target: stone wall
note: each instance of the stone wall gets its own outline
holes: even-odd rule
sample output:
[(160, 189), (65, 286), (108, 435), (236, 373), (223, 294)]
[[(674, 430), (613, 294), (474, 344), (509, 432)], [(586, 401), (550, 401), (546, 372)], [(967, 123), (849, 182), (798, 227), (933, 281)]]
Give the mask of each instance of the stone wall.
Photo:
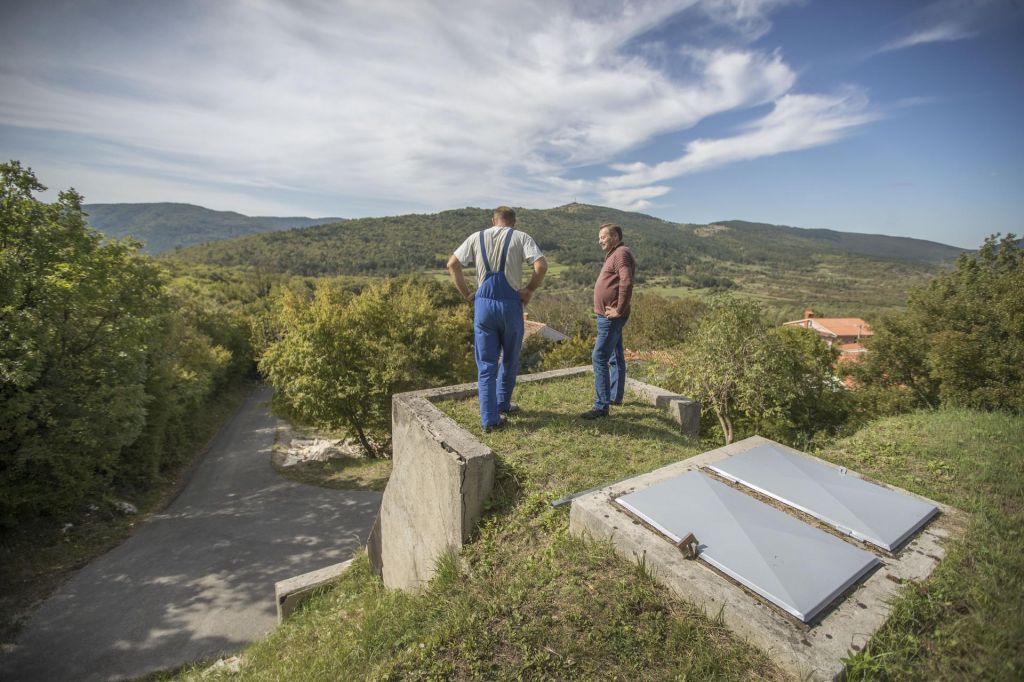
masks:
[[(447, 554), (457, 554), (468, 540), (492, 490), (495, 468), (494, 452), (433, 405), (437, 401), (476, 397), (476, 383), (394, 395), (392, 407), (393, 469), (368, 546), (371, 564), (388, 587), (414, 591), (423, 590), (435, 572), (438, 560)], [(646, 403), (667, 407), (685, 435), (696, 436), (699, 430), (699, 403), (628, 378), (626, 389)], [(520, 376), (519, 384), (549, 380), (589, 373), (590, 367), (577, 368)]]

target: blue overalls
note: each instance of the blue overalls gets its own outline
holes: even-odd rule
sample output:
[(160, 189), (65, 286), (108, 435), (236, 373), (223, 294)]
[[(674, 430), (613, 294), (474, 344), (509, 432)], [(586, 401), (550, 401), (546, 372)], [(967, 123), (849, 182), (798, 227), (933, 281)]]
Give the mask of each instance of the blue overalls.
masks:
[[(478, 369), (478, 391), (482, 426), (496, 426), (500, 420), (499, 410), (508, 410), (516, 381), (524, 329), (522, 303), (518, 291), (509, 284), (504, 271), (508, 252), (515, 230), (509, 229), (497, 271), (491, 271), (486, 251), (483, 231), (479, 232), (480, 244), (480, 261), (486, 272), (482, 283), (476, 292), (474, 303), (475, 358)], [(501, 353), (501, 361), (499, 366), (499, 349)]]

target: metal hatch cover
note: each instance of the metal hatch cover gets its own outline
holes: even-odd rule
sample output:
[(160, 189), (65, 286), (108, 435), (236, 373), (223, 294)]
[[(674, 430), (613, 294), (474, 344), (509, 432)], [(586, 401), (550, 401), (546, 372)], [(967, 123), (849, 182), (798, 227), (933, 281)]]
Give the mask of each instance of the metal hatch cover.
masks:
[(710, 465), (710, 469), (729, 479), (767, 495), (785, 504), (805, 512), (845, 533), (891, 552), (898, 548), (939, 511), (935, 506), (912, 497), (845, 473), (807, 456), (799, 455), (772, 444), (764, 444)]
[(703, 474), (691, 472), (615, 499), (615, 502), (641, 518), (677, 543), (690, 532), (694, 533), (700, 543), (698, 557), (804, 622), (812, 621), (822, 610), (880, 562), (876, 557)]

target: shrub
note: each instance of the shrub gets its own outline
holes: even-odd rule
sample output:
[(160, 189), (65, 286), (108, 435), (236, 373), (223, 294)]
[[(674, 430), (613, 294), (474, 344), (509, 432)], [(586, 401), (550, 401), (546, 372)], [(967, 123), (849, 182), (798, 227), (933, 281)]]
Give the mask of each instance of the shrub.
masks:
[(472, 377), (471, 320), (467, 306), (445, 307), (434, 303), (453, 299), (430, 282), (386, 280), (349, 297), (329, 287), (318, 288), (311, 301), (286, 291), (276, 321), (278, 339), (269, 344), (260, 361), (260, 368), (276, 391), (274, 404), (286, 416), (298, 422), (333, 429), (347, 429), (358, 439), (368, 454), (380, 454), (369, 441), (371, 435), (385, 440), (390, 428), (391, 396), (397, 392), (453, 383)]
[(934, 407), (940, 404), (994, 410), (1024, 411), (1024, 295), (1024, 251), (1013, 235), (989, 237), (977, 254), (962, 254), (953, 272), (935, 278), (926, 285), (911, 291), (906, 314), (884, 319), (866, 343), (870, 351), (865, 360), (849, 370), (857, 381), (875, 391), (908, 392), (916, 405)]

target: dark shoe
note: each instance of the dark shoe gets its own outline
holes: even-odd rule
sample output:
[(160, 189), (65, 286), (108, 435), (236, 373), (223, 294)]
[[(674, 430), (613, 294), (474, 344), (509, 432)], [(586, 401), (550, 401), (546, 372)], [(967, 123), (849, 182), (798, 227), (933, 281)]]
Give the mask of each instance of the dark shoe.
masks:
[(580, 415), (581, 419), (592, 420), (600, 418), (607, 417), (609, 413), (607, 409), (600, 409), (594, 408)]
[(507, 424), (507, 420), (502, 416), (497, 424), (483, 427), (483, 433), (491, 433), (503, 429)]
[(499, 414), (506, 415), (511, 415), (516, 414), (520, 412), (520, 406), (514, 403), (510, 403), (509, 408), (503, 410), (499, 408)]

